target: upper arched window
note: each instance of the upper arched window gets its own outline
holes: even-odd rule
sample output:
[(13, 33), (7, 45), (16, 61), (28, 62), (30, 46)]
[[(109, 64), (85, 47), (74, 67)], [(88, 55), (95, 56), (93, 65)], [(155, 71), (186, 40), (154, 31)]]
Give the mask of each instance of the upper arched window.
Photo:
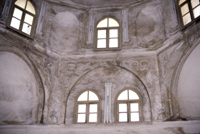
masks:
[(111, 18), (106, 18), (102, 20), (97, 24), (96, 29), (96, 41), (95, 50), (113, 50), (120, 49), (119, 34), (119, 24), (115, 19)]
[(76, 108), (75, 106), (76, 115), (74, 119), (75, 121), (75, 123), (96, 123), (100, 122), (100, 110), (101, 112), (100, 106), (101, 102), (100, 104), (100, 98), (94, 91), (88, 90), (86, 91), (85, 91), (78, 96), (76, 100)]
[(18, 0), (14, 2), (12, 7), (8, 21), (7, 26), (14, 30), (19, 32), (22, 33), (22, 34), (32, 38), (33, 36), (35, 25), (36, 11), (32, 3), (28, 0)]
[(200, 18), (200, 0), (179, 0), (179, 2), (178, 3), (181, 14), (183, 26), (185, 26), (192, 22), (198, 18)]
[(116, 112), (117, 122), (140, 122), (142, 119), (141, 114), (142, 116), (142, 99), (139, 94), (135, 91), (131, 89), (125, 89), (127, 90), (123, 90), (118, 96), (117, 94), (116, 103)]

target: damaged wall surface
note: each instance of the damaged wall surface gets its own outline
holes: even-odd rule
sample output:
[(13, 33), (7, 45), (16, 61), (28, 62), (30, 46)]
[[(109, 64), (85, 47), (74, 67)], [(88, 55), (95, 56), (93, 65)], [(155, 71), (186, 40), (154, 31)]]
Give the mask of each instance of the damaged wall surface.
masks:
[[(36, 11), (36, 24), (34, 36), (31, 38), (14, 30), (8, 26), (9, 17), (5, 17), (5, 12), (10, 13), (5, 4), (11, 0), (4, 0), (0, 2), (0, 12), (2, 15), (0, 19), (0, 130), (0, 134), (9, 134), (16, 130), (16, 133), (25, 133), (23, 126), (28, 126), (29, 133), (41, 133), (32, 130), (35, 128), (41, 128), (41, 132), (47, 133), (61, 129), (60, 133), (78, 133), (80, 129), (84, 129), (84, 133), (101, 133), (101, 129), (106, 128), (105, 133), (151, 133), (155, 132), (172, 133), (200, 133), (200, 113), (199, 105), (200, 100), (199, 87), (200, 75), (199, 66), (200, 23), (197, 21), (189, 26), (182, 28), (178, 10), (177, 1), (171, 0), (153, 0), (149, 1), (145, 0), (127, 0), (123, 1), (115, 0), (106, 1), (94, 0), (49, 0), (45, 1), (35, 0), (30, 0)], [(127, 123), (118, 123), (116, 120), (117, 116), (116, 111), (116, 97), (122, 90), (128, 88), (133, 89), (141, 95), (142, 101), (142, 110), (140, 114), (142, 118), (141, 122)], [(86, 90), (92, 90), (96, 92), (101, 99), (101, 108), (100, 123), (95, 124), (75, 124), (74, 119), (77, 113), (76, 108), (77, 95)], [(94, 49), (97, 42), (97, 24), (106, 17), (110, 17), (116, 20), (119, 24), (119, 33), (118, 37), (121, 48), (117, 50), (102, 50)], [(107, 82), (111, 83), (111, 111), (110, 124), (104, 123), (105, 116), (105, 95)], [(86, 127), (95, 127), (95, 130), (88, 131)], [(137, 132), (129, 127), (136, 126)], [(162, 126), (167, 122), (167, 127)], [(157, 125), (159, 121), (162, 125)], [(176, 126), (170, 125), (170, 122)], [(174, 123), (171, 121), (179, 121)], [(119, 130), (114, 129), (119, 127)]]

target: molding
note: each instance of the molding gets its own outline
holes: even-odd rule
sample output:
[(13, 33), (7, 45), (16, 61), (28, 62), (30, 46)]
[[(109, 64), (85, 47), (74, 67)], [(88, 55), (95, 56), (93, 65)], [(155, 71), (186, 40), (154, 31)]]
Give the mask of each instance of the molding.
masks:
[(42, 33), (42, 29), (44, 21), (45, 14), (47, 5), (47, 2), (43, 1), (42, 3), (40, 12), (38, 21), (36, 31), (37, 34), (41, 35)]

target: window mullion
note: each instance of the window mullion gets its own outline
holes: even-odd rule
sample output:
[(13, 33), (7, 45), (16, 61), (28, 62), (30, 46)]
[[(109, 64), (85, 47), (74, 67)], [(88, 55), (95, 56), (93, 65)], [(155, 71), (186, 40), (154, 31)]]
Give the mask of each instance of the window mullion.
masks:
[(86, 123), (90, 122), (89, 121), (89, 103), (86, 103)]
[(109, 48), (109, 29), (107, 27), (106, 32), (106, 48)]
[(19, 30), (20, 31), (22, 32), (23, 22), (24, 24), (25, 14), (27, 14), (23, 11), (22, 17), (20, 25)]
[(130, 112), (131, 114), (130, 109), (130, 103), (127, 103), (127, 122), (131, 122), (130, 119)]
[(194, 19), (193, 9), (191, 4), (191, 0), (188, 1), (189, 11), (191, 16), (192, 22)]

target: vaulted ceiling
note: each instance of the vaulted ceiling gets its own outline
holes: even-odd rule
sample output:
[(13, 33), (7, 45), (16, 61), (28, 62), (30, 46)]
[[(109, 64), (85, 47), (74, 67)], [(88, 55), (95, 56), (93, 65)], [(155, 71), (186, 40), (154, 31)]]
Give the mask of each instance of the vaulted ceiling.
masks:
[(72, 3), (84, 6), (106, 6), (113, 5), (111, 6), (115, 5), (119, 6), (120, 5), (124, 5), (131, 4), (143, 1), (144, 0), (58, 0), (58, 1), (66, 3)]

